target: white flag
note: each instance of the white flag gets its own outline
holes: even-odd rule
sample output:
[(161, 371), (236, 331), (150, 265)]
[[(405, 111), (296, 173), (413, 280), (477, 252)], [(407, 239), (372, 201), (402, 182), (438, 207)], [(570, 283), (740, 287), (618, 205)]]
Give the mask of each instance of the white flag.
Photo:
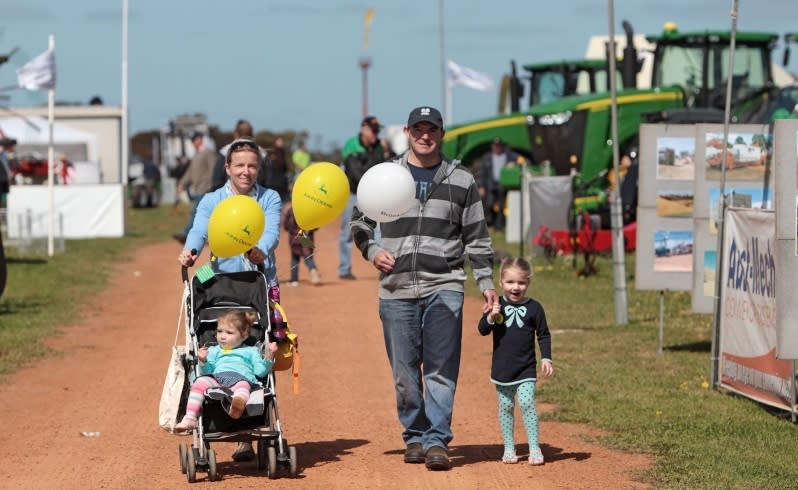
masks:
[(17, 71), (18, 81), (19, 87), (29, 90), (37, 90), (54, 89), (56, 81), (56, 74), (54, 50), (48, 49), (47, 51), (37, 56), (21, 67)]
[(494, 83), (490, 76), (466, 67), (462, 67), (450, 59), (448, 62), (448, 83), (449, 87), (463, 86), (477, 90), (484, 91), (490, 90), (494, 87)]

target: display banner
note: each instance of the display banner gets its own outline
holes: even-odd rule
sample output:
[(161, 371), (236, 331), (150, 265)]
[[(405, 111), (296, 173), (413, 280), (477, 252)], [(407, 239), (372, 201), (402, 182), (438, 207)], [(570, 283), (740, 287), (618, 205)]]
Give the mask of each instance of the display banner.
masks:
[(777, 305), (777, 356), (781, 359), (798, 359), (798, 304), (796, 293), (798, 289), (798, 210), (798, 119), (791, 120), (777, 120), (774, 125), (774, 159), (775, 183), (776, 219)]
[(723, 245), (724, 250), (722, 267), (718, 278), (722, 281), (720, 332), (720, 381), (722, 385), (754, 400), (791, 411), (794, 403), (794, 362), (790, 360), (780, 360), (776, 358), (776, 288), (775, 212), (769, 210), (729, 208), (726, 213)]

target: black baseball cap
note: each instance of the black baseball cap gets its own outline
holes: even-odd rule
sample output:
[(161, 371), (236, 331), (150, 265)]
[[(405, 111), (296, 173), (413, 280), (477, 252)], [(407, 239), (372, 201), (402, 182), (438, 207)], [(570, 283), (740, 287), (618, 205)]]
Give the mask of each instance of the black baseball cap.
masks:
[(504, 145), (504, 142), (501, 137), (500, 137), (497, 136), (492, 139), (492, 144), (503, 145)]
[(437, 109), (427, 106), (422, 106), (414, 109), (409, 114), (407, 126), (409, 128), (420, 122), (427, 122), (432, 124), (439, 128), (443, 129), (443, 120), (441, 114)]

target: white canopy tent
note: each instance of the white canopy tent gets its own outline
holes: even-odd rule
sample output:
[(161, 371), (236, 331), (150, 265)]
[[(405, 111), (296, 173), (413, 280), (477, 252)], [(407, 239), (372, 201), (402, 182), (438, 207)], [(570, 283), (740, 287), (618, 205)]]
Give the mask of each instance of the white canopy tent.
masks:
[[(29, 151), (41, 153), (46, 156), (46, 150), (49, 143), (49, 128), (47, 118), (39, 116), (5, 116), (0, 118), (0, 128), (7, 137), (17, 140), (17, 153), (24, 153)], [(53, 135), (56, 155), (64, 154), (72, 161), (99, 161), (98, 141), (95, 134), (78, 129), (56, 121), (53, 128)]]

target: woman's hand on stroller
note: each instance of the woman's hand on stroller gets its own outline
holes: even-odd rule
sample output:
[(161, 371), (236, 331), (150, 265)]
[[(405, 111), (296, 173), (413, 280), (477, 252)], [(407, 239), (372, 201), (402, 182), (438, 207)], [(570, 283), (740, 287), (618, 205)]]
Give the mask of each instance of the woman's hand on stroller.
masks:
[(254, 247), (245, 253), (246, 258), (254, 264), (259, 264), (263, 263), (266, 258), (265, 253), (257, 247)]
[(183, 249), (178, 257), (178, 262), (184, 267), (189, 267), (193, 266), (197, 258), (197, 251), (193, 249), (189, 250), (190, 249)]

